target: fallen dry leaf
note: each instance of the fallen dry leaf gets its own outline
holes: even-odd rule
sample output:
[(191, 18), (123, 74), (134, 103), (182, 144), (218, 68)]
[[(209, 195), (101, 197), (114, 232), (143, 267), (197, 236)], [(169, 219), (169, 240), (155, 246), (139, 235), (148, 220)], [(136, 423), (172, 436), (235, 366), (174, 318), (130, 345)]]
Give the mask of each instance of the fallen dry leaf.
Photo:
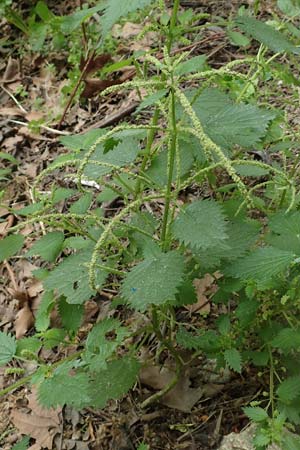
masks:
[(22, 308), (18, 311), (14, 325), (15, 330), (16, 334), (16, 338), (19, 339), (23, 337), (29, 329), (33, 326), (34, 322), (34, 317), (27, 301)]
[(36, 440), (35, 444), (31, 446), (28, 450), (39, 450), (42, 448), (52, 449), (53, 440), (55, 435), (60, 432), (60, 418), (61, 408), (53, 409), (54, 408), (48, 409), (43, 408), (38, 404), (36, 392), (34, 390), (28, 397), (29, 402), (28, 406), (32, 413), (27, 413), (16, 410), (12, 411), (11, 417), (14, 424), (20, 431), (22, 434), (31, 436), (32, 438)]
[(210, 294), (215, 293), (218, 288), (215, 282), (220, 277), (217, 272), (212, 275), (208, 273), (200, 279), (193, 279), (193, 285), (195, 289), (197, 297), (197, 302), (193, 304), (184, 306), (191, 314), (197, 312), (205, 315), (210, 313), (211, 307), (209, 298)]
[[(182, 374), (180, 377), (178, 382), (173, 389), (172, 389), (160, 399), (160, 403), (172, 408), (185, 412), (190, 412), (193, 407), (203, 395), (204, 391), (202, 387), (196, 388), (190, 388), (191, 380), (186, 374)], [(158, 366), (149, 366), (144, 368), (140, 372), (140, 379), (142, 383), (156, 390), (161, 390), (168, 384), (169, 384), (175, 375), (174, 371), (165, 367), (161, 368)]]

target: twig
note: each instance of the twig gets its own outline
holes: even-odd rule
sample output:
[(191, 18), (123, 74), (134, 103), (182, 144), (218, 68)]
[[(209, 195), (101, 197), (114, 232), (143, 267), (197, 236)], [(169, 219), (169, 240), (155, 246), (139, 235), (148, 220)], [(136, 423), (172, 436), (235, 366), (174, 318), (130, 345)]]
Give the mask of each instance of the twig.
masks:
[(86, 72), (91, 62), (95, 55), (96, 51), (94, 49), (91, 54), (87, 60), (83, 68), (80, 76), (77, 81), (76, 85), (75, 85), (68, 101), (65, 107), (62, 115), (60, 120), (58, 124), (58, 128), (60, 128), (70, 107), (77, 92), (81, 83), (83, 80), (86, 74)]
[[(39, 125), (41, 129), (42, 128), (54, 134), (61, 135), (68, 135), (72, 134), (70, 132), (57, 130), (47, 126), (43, 125)], [(28, 123), (20, 121), (13, 119), (8, 119), (8, 122), (16, 123), (17, 124), (28, 127)]]
[(27, 114), (27, 111), (25, 109), (19, 102), (13, 94), (12, 92), (11, 92), (2, 85), (4, 84), (1, 84), (1, 87), (5, 93), (6, 92), (9, 95), (18, 107), (24, 114)]
[(14, 289), (16, 291), (18, 291), (18, 286), (16, 281), (15, 276), (7, 260), (5, 260), (3, 264), (6, 269), (8, 273)]

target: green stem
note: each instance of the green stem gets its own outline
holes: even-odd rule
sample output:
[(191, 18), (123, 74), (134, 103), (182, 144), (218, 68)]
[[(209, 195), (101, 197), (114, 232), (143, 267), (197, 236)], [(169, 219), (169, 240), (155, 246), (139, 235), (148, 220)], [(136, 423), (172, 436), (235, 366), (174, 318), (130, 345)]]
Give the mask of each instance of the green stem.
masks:
[(177, 18), (179, 6), (179, 0), (174, 0), (174, 4), (172, 14), (170, 21), (169, 33), (167, 45), (168, 54), (170, 55), (170, 53), (173, 41), (174, 35), (174, 31), (176, 27)]
[[(143, 173), (146, 167), (146, 166), (151, 154), (151, 150), (153, 142), (155, 137), (156, 127), (158, 123), (159, 117), (159, 109), (157, 106), (155, 110), (153, 116), (151, 125), (154, 126), (148, 132), (147, 139), (147, 143), (145, 149), (144, 156), (141, 165), (140, 169), (140, 173)], [(137, 182), (135, 188), (135, 196), (137, 199), (137, 197), (141, 190), (141, 180), (137, 178)]]
[(167, 232), (168, 226), (169, 213), (171, 198), (171, 194), (172, 182), (174, 170), (176, 153), (177, 135), (176, 113), (175, 108), (175, 94), (173, 88), (170, 93), (171, 97), (171, 126), (173, 130), (170, 142), (169, 149), (168, 173), (167, 188), (165, 198), (165, 204), (163, 218), (161, 237), (162, 247), (165, 252), (168, 248)]

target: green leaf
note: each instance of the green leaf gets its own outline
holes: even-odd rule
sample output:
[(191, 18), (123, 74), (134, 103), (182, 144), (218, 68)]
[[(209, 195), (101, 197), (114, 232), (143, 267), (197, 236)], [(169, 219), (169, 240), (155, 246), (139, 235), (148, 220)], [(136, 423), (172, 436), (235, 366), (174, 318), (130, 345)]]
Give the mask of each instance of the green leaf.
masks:
[[(91, 257), (91, 250), (87, 249), (79, 252), (66, 258), (52, 271), (44, 282), (45, 288), (49, 290), (56, 290), (58, 294), (66, 297), (68, 303), (73, 304), (82, 304), (97, 292), (90, 288), (89, 283), (88, 268), (84, 265), (90, 261)], [(96, 278), (97, 285), (101, 286), (104, 282), (107, 276), (107, 273), (97, 271)]]
[(249, 45), (250, 44), (250, 40), (245, 36), (237, 31), (227, 30), (227, 34), (230, 40), (230, 42), (233, 46), (234, 45), (241, 47), (245, 47)]
[(36, 316), (35, 321), (35, 326), (36, 330), (40, 332), (45, 331), (47, 330), (50, 324), (50, 313), (52, 309), (53, 309), (55, 305), (55, 301), (53, 292), (51, 291), (45, 291), (41, 299)]
[(245, 177), (260, 177), (265, 175), (269, 173), (269, 170), (262, 168), (258, 166), (255, 166), (249, 163), (248, 165), (246, 164), (233, 164), (233, 166), (238, 174)]
[(139, 9), (142, 9), (150, 5), (154, 0), (122, 0), (122, 3), (118, 0), (106, 0), (104, 13), (101, 18), (102, 34), (105, 38), (114, 24), (119, 21), (120, 18), (126, 16), (130, 13)]
[(137, 114), (142, 110), (150, 106), (152, 106), (155, 104), (164, 97), (168, 92), (168, 90), (167, 89), (163, 89), (151, 94), (144, 98), (138, 107), (135, 112), (135, 114)]
[(26, 337), (17, 340), (17, 344), (16, 355), (19, 356), (23, 356), (23, 352), (29, 352), (34, 354), (38, 353), (42, 345), (40, 340), (36, 337), (34, 336), (30, 336), (32, 337)]
[(236, 372), (241, 373), (242, 367), (242, 360), (240, 352), (237, 349), (233, 348), (232, 349), (228, 349), (224, 351), (224, 357), (225, 361), (229, 368), (235, 371)]
[(243, 259), (239, 259), (226, 269), (225, 268), (225, 273), (236, 278), (240, 278), (244, 280), (252, 280), (260, 282), (264, 282), (269, 280), (276, 275), (286, 270), (291, 263), (295, 258), (293, 253), (284, 251), (270, 247), (266, 247), (257, 249)]
[(196, 335), (191, 333), (187, 331), (182, 327), (177, 334), (176, 337), (178, 344), (185, 348), (193, 350), (202, 350), (206, 353), (215, 352), (220, 349), (220, 342), (218, 336), (215, 331), (209, 330), (200, 335), (200, 334)]
[(134, 385), (140, 368), (139, 362), (132, 358), (128, 357), (125, 357), (121, 359), (109, 362), (106, 369), (97, 373), (91, 378), (90, 389), (90, 396), (92, 399), (92, 405), (97, 408), (104, 408), (109, 399), (118, 399), (127, 392)]
[(246, 414), (248, 418), (255, 422), (262, 422), (268, 419), (268, 415), (266, 411), (263, 408), (259, 407), (244, 407), (243, 410), (245, 414)]
[(283, 447), (285, 450), (299, 450), (300, 446), (300, 436), (293, 434), (292, 434), (289, 432), (285, 432), (284, 434), (283, 432), (283, 437), (282, 441)]
[(35, 242), (28, 252), (26, 256), (30, 256), (39, 255), (44, 261), (54, 262), (60, 253), (61, 253), (64, 239), (64, 233), (60, 231), (54, 231), (48, 233)]
[(244, 32), (260, 42), (276, 53), (278, 52), (299, 53), (299, 49), (293, 45), (293, 43), (286, 39), (284, 35), (280, 32), (272, 27), (263, 22), (259, 21), (252, 17), (241, 16), (236, 19), (236, 22), (238, 25)]
[(300, 376), (293, 376), (284, 380), (279, 386), (276, 391), (279, 398), (283, 403), (289, 403), (293, 400), (300, 397)]
[(221, 206), (213, 200), (198, 200), (184, 208), (182, 208), (172, 227), (175, 238), (194, 248), (206, 250), (210, 247), (221, 245), (228, 236), (226, 232), (227, 225), (225, 221)]
[(176, 66), (175, 70), (174, 71), (175, 75), (179, 76), (194, 72), (199, 72), (203, 71), (204, 68), (205, 70), (206, 60), (207, 59), (205, 55), (200, 55), (193, 57), (188, 60), (183, 62)]
[(107, 367), (106, 360), (113, 355), (115, 351), (123, 342), (128, 335), (128, 330), (124, 327), (121, 326), (119, 321), (112, 318), (108, 319), (108, 318), (95, 325), (89, 334), (86, 343), (86, 350), (84, 355), (84, 359), (89, 366), (91, 371), (98, 371)]
[(93, 194), (91, 193), (86, 193), (80, 197), (80, 199), (73, 203), (69, 209), (70, 213), (78, 214), (82, 214), (86, 213), (90, 206), (93, 198)]
[(235, 312), (236, 316), (239, 320), (240, 325), (244, 328), (249, 326), (256, 316), (256, 313), (259, 307), (259, 303), (256, 301), (252, 299), (245, 299), (240, 302)]
[(61, 27), (61, 31), (65, 33), (71, 33), (77, 29), (78, 29), (82, 22), (86, 21), (88, 19), (94, 14), (99, 11), (103, 9), (103, 6), (101, 1), (98, 5), (91, 8), (83, 9), (76, 12), (70, 15), (61, 17), (60, 19)]
[(94, 143), (97, 139), (107, 132), (107, 130), (105, 129), (94, 129), (82, 134), (68, 136), (64, 136), (60, 138), (60, 142), (66, 147), (71, 150), (88, 150)]
[(58, 306), (59, 313), (62, 321), (63, 326), (69, 331), (76, 332), (80, 325), (83, 317), (84, 309), (82, 305), (73, 304), (67, 303), (63, 296), (59, 301)]
[(20, 441), (12, 446), (11, 450), (27, 450), (29, 445), (30, 437), (28, 436), (24, 436)]
[(16, 347), (16, 342), (15, 338), (10, 335), (0, 331), (0, 366), (4, 365), (11, 361), (14, 356), (15, 355), (17, 346)]
[(51, 349), (61, 344), (64, 340), (66, 336), (66, 331), (63, 329), (56, 328), (52, 328), (43, 333), (43, 335), (44, 347), (47, 349)]
[(0, 159), (2, 159), (7, 160), (16, 165), (20, 164), (19, 163), (17, 159), (13, 156), (10, 154), (4, 152), (0, 152)]
[[(233, 145), (238, 145), (244, 148), (251, 148), (257, 144), (266, 133), (268, 128), (269, 122), (276, 117), (276, 113), (258, 107), (253, 105), (248, 105), (241, 103), (234, 103), (228, 95), (214, 88), (207, 88), (196, 99), (193, 103), (193, 107), (200, 120), (206, 132), (212, 140), (222, 147), (231, 150)], [(189, 97), (193, 97), (196, 91), (190, 91)]]
[(278, 6), (284, 14), (285, 14), (292, 17), (295, 16), (300, 15), (300, 5), (299, 0), (277, 0), (277, 4)]
[(300, 348), (300, 330), (295, 329), (291, 328), (285, 328), (281, 330), (280, 330), (276, 337), (272, 340), (272, 346), (280, 349), (284, 352), (288, 352), (292, 350), (299, 350)]
[(22, 248), (24, 241), (24, 236), (20, 235), (10, 235), (1, 240), (0, 241), (0, 262), (2, 262), (7, 259), (14, 255)]
[(292, 213), (287, 214), (283, 213), (279, 213), (275, 215), (270, 219), (269, 223), (269, 227), (272, 233), (266, 237), (266, 241), (274, 247), (278, 248), (282, 250), (291, 251), (300, 256), (300, 212), (297, 211)]
[(145, 311), (150, 304), (162, 305), (169, 301), (174, 301), (178, 288), (182, 281), (184, 272), (184, 259), (182, 255), (175, 251), (171, 251), (167, 253), (162, 253), (155, 258), (150, 258), (143, 261), (136, 266), (128, 273), (123, 281), (121, 289), (122, 295), (132, 308), (139, 310)]
[(40, 403), (47, 408), (55, 408), (58, 406), (68, 405), (80, 409), (84, 406), (92, 403), (89, 394), (89, 379), (87, 374), (83, 373), (71, 373), (73, 361), (72, 363), (64, 363), (55, 370), (51, 376), (44, 379), (38, 386), (38, 398)]

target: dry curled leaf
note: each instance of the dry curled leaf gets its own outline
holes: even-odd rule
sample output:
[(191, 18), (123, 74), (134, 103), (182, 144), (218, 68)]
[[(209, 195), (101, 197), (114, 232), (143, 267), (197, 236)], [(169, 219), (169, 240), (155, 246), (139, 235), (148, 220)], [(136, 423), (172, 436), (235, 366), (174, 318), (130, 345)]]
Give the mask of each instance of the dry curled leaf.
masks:
[(36, 440), (35, 444), (31, 446), (28, 450), (39, 450), (42, 448), (52, 449), (53, 440), (55, 435), (60, 432), (60, 418), (61, 408), (52, 409), (47, 409), (43, 408), (38, 404), (36, 392), (34, 390), (28, 397), (29, 402), (27, 406), (31, 409), (31, 413), (27, 413), (16, 410), (13, 410), (11, 415), (12, 421), (22, 434), (31, 436), (32, 438)]
[(27, 332), (34, 324), (34, 317), (27, 301), (22, 308), (18, 311), (14, 325), (17, 340), (23, 337)]

